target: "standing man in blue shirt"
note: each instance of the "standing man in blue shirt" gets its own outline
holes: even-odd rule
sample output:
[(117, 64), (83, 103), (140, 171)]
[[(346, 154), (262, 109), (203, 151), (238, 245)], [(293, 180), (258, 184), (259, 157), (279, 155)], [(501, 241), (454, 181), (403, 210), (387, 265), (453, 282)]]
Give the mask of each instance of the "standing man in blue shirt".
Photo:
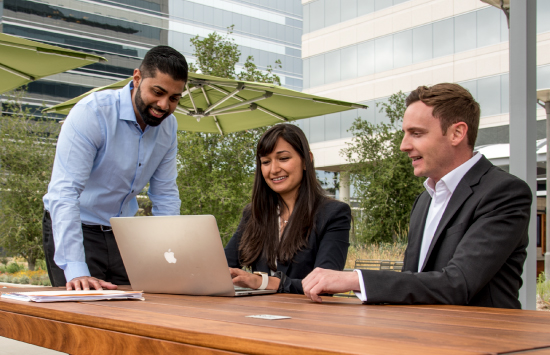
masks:
[(58, 141), (51, 181), (44, 199), (43, 242), (49, 276), (53, 286), (66, 286), (67, 290), (117, 288), (116, 284), (130, 284), (109, 221), (111, 217), (134, 216), (138, 209), (136, 197), (149, 182), (148, 194), (153, 204), (153, 215), (179, 215), (181, 202), (176, 184), (177, 122), (173, 115), (186, 84), (188, 73), (188, 65), (183, 55), (168, 46), (159, 46), (149, 50), (138, 69), (134, 69), (133, 80), (121, 90), (106, 90), (93, 93), (83, 99), (72, 109), (64, 123)]

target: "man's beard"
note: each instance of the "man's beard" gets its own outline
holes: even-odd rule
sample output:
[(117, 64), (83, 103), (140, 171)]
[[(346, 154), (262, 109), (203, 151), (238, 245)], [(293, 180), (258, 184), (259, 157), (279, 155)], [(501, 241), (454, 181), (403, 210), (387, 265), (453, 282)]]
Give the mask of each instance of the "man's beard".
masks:
[[(140, 84), (137, 89), (135, 100), (136, 107), (141, 117), (146, 124), (154, 127), (160, 125), (164, 119), (170, 115), (171, 113), (167, 111), (158, 108), (151, 105), (146, 105), (141, 97)], [(149, 108), (153, 108), (159, 112), (164, 112), (163, 116), (159, 118), (154, 116), (149, 113)]]

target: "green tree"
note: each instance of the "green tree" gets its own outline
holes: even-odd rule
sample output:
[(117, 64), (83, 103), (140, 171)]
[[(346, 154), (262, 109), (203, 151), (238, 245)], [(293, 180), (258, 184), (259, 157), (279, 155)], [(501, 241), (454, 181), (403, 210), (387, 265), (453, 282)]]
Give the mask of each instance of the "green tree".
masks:
[(416, 197), (423, 189), (423, 179), (414, 176), (411, 162), (407, 155), (399, 150), (404, 133), (400, 127), (405, 110), (405, 94), (400, 92), (391, 96), (388, 102), (381, 105), (380, 112), (384, 112), (389, 119), (389, 123), (380, 123), (376, 125), (359, 118), (354, 123), (350, 129), (353, 135), (352, 143), (342, 152), (351, 164), (349, 170), (350, 178), (359, 201), (360, 212), (356, 216), (355, 223), (357, 243), (374, 243), (394, 241), (405, 238), (407, 234), (411, 209)]
[[(222, 239), (225, 245), (235, 231), (240, 220), (242, 209), (250, 202), (255, 168), (255, 147), (260, 137), (268, 127), (222, 135), (178, 131), (178, 176), (177, 181), (182, 203), (181, 214), (213, 214), (216, 218)], [(200, 70), (203, 74), (242, 80), (272, 83), (280, 85), (280, 78), (274, 74), (270, 65), (264, 73), (255, 66), (252, 55), (248, 57), (242, 71), (237, 74), (236, 68), (240, 55), (237, 44), (230, 36), (233, 27), (230, 27), (226, 36), (213, 33), (202, 39), (197, 36), (191, 39), (197, 59), (196, 65), (190, 65), (190, 72), (196, 72)], [(280, 60), (275, 63), (280, 68)]]
[(58, 135), (61, 125), (55, 121), (44, 118), (37, 118), (21, 105), (21, 99), (26, 91), (20, 89), (12, 95), (6, 106), (9, 113), (0, 117), (0, 136), (1, 140), (0, 153), (0, 244), (13, 254), (22, 256), (27, 260), (29, 270), (34, 270), (37, 259), (43, 258), (42, 241), (42, 222), (43, 208), (42, 197), (46, 192), (52, 169), (55, 152), (55, 141)]

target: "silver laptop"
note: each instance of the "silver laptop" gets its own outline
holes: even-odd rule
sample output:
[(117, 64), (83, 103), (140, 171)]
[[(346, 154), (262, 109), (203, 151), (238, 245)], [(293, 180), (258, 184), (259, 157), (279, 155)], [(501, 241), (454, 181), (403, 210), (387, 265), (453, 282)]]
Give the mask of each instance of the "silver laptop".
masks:
[(151, 293), (160, 293), (213, 296), (243, 296), (275, 293), (275, 290), (259, 290), (234, 288), (216, 222), (215, 217), (211, 215), (184, 215), (176, 216), (120, 217), (114, 217), (110, 220), (117, 243), (133, 289)]

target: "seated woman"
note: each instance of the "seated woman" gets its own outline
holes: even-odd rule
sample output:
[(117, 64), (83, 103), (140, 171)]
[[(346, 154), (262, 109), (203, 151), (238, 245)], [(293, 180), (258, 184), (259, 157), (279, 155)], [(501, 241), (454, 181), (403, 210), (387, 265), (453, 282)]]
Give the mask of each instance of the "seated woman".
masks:
[[(303, 294), (301, 281), (316, 267), (337, 270), (343, 270), (348, 252), (351, 217), (351, 210), (348, 204), (326, 197), (316, 177), (313, 160), (306, 137), (300, 128), (291, 124), (280, 124), (271, 128), (263, 134), (257, 146), (255, 178), (251, 203), (244, 209), (243, 216), (236, 232), (227, 245), (225, 251), (234, 285), (256, 289), (269, 289), (281, 292)], [(244, 266), (251, 268), (254, 274), (241, 269)]]

